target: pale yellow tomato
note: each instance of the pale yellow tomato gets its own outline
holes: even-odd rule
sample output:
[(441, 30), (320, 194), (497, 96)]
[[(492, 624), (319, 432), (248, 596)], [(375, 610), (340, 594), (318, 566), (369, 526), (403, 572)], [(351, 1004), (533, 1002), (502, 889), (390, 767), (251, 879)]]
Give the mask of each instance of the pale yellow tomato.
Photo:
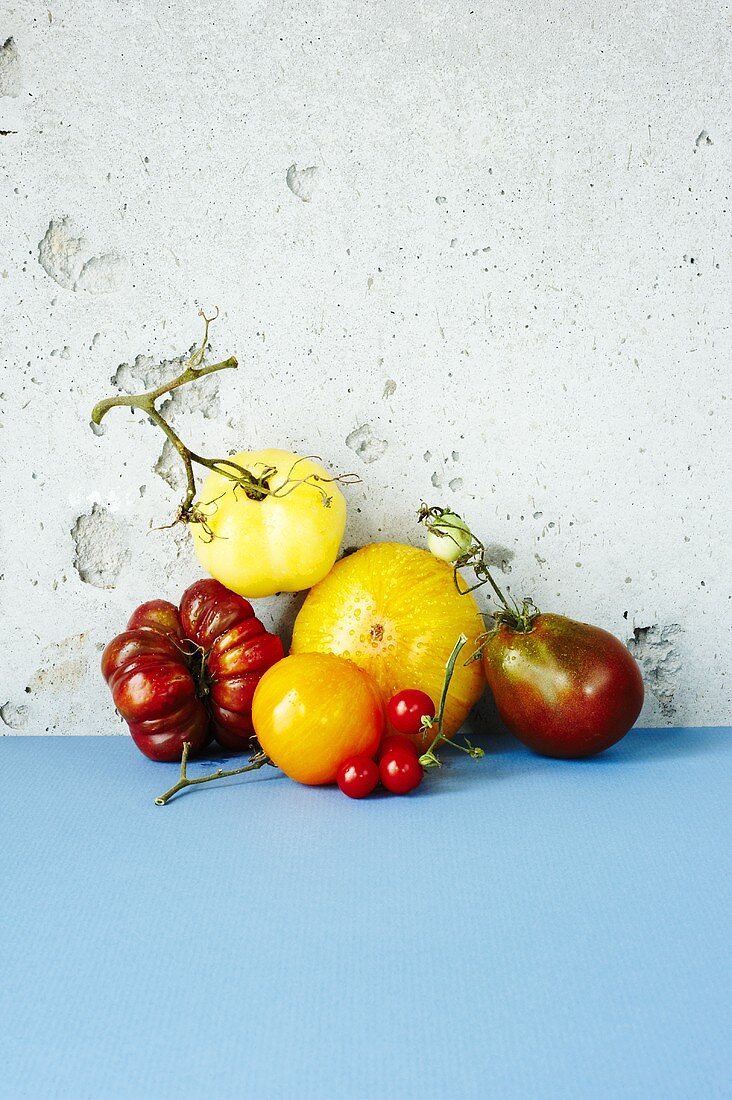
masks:
[(210, 473), (196, 500), (196, 507), (206, 522), (190, 523), (197, 556), (204, 569), (228, 588), (244, 597), (256, 598), (311, 588), (329, 572), (338, 554), (346, 523), (346, 504), (343, 495), (326, 470), (316, 462), (279, 449), (270, 449), (254, 452), (239, 452), (230, 460), (259, 478), (268, 467), (274, 471), (267, 476), (268, 493), (255, 500), (221, 472)]
[[(426, 692), (438, 706), (446, 663), (459, 636), (465, 634), (469, 641), (456, 665), (447, 700), (444, 733), (453, 737), (484, 689), (484, 676), (480, 662), (464, 664), (477, 647), (477, 638), (485, 630), (473, 595), (460, 595), (455, 587), (452, 568), (426, 551), (395, 543), (378, 543), (363, 548), (337, 563), (329, 575), (309, 593), (295, 622), (292, 653), (331, 652), (351, 659), (371, 674), (378, 685), (385, 706), (395, 692), (412, 687)], [(425, 748), (432, 737), (423, 736), (415, 740)]]
[(287, 657), (270, 667), (261, 678), (254, 694), (252, 716), (255, 731), (261, 747), (273, 762), (291, 778), (303, 784), (316, 785), (334, 782), (339, 766), (350, 756), (375, 754), (383, 732), (383, 710), (378, 689), (371, 677), (354, 663), (330, 654), (305, 653)]

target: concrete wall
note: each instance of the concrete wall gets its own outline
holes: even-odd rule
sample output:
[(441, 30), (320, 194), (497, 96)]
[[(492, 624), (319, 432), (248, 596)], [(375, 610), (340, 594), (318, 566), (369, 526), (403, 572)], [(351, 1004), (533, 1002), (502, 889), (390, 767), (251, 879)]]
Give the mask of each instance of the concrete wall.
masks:
[[(180, 488), (153, 426), (120, 410), (111, 413), (101, 439), (89, 429), (89, 411), (97, 398), (156, 379), (199, 338), (198, 306), (222, 311), (211, 333), (212, 356), (239, 355), (241, 368), (177, 399), (172, 411), (183, 437), (210, 454), (273, 444), (319, 455), (334, 470), (360, 472), (364, 482), (351, 490), (347, 545), (385, 538), (420, 540), (413, 516), (420, 500), (451, 505), (471, 519), (515, 594), (532, 593), (541, 606), (603, 625), (634, 646), (651, 690), (642, 720), (650, 724), (701, 724), (732, 720), (728, 668), (729, 594), (730, 110), (730, 15), (715, 2), (446, 3), (433, 0), (351, 3), (141, 2), (24, 0), (0, 18), (1, 417), (3, 658), (0, 670), (0, 733), (121, 733), (98, 672), (99, 650), (143, 598), (176, 597), (198, 573), (186, 529), (157, 530), (174, 512)], [(271, 601), (266, 621), (288, 620), (297, 601)]]

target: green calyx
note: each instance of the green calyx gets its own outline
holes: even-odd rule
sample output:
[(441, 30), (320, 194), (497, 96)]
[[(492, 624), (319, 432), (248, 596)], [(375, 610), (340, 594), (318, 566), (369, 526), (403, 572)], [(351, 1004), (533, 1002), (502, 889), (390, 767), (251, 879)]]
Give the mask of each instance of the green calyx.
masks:
[(530, 598), (524, 598), (521, 605), (512, 600), (513, 606), (504, 607), (493, 613), (493, 618), (497, 626), (503, 624), (507, 625), (511, 630), (517, 633), (528, 633), (532, 628), (534, 621), (541, 612)]
[(461, 633), (455, 644), (446, 664), (445, 672), (438, 711), (435, 717), (424, 716), (422, 720), (421, 732), (435, 731), (433, 739), (427, 750), (419, 757), (419, 761), (423, 768), (441, 767), (441, 762), (435, 751), (440, 743), (450, 744), (469, 755), (474, 759), (478, 759), (484, 756), (484, 750), (471, 744), (466, 737), (463, 745), (456, 742), (444, 734), (443, 729), (445, 708), (450, 685), (457, 660), (463, 648), (467, 642), (467, 637)]

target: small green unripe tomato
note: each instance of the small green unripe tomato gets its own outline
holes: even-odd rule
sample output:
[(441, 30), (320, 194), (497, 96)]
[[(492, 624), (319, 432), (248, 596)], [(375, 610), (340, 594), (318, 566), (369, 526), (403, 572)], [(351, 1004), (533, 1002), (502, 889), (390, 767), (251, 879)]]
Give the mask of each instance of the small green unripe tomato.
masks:
[(429, 522), (427, 540), (428, 549), (436, 557), (447, 562), (454, 562), (469, 550), (473, 542), (473, 537), (466, 523), (459, 515), (449, 512), (444, 512), (440, 517)]

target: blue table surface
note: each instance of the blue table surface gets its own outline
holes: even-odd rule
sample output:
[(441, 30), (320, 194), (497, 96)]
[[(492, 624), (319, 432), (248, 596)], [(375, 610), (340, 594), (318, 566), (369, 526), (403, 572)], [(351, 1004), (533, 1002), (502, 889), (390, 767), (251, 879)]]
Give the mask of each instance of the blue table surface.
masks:
[(634, 730), (624, 741), (593, 762), (561, 762), (538, 758), (503, 736), (479, 763), (455, 754), (410, 797), (381, 796), (354, 803), (334, 789), (300, 787), (272, 769), (190, 790), (160, 809), (152, 799), (175, 780), (177, 766), (150, 763), (123, 737), (0, 739), (1, 900), (0, 1095), (15, 1098), (266, 1097), (712, 1098), (732, 1095), (729, 972), (730, 729)]

